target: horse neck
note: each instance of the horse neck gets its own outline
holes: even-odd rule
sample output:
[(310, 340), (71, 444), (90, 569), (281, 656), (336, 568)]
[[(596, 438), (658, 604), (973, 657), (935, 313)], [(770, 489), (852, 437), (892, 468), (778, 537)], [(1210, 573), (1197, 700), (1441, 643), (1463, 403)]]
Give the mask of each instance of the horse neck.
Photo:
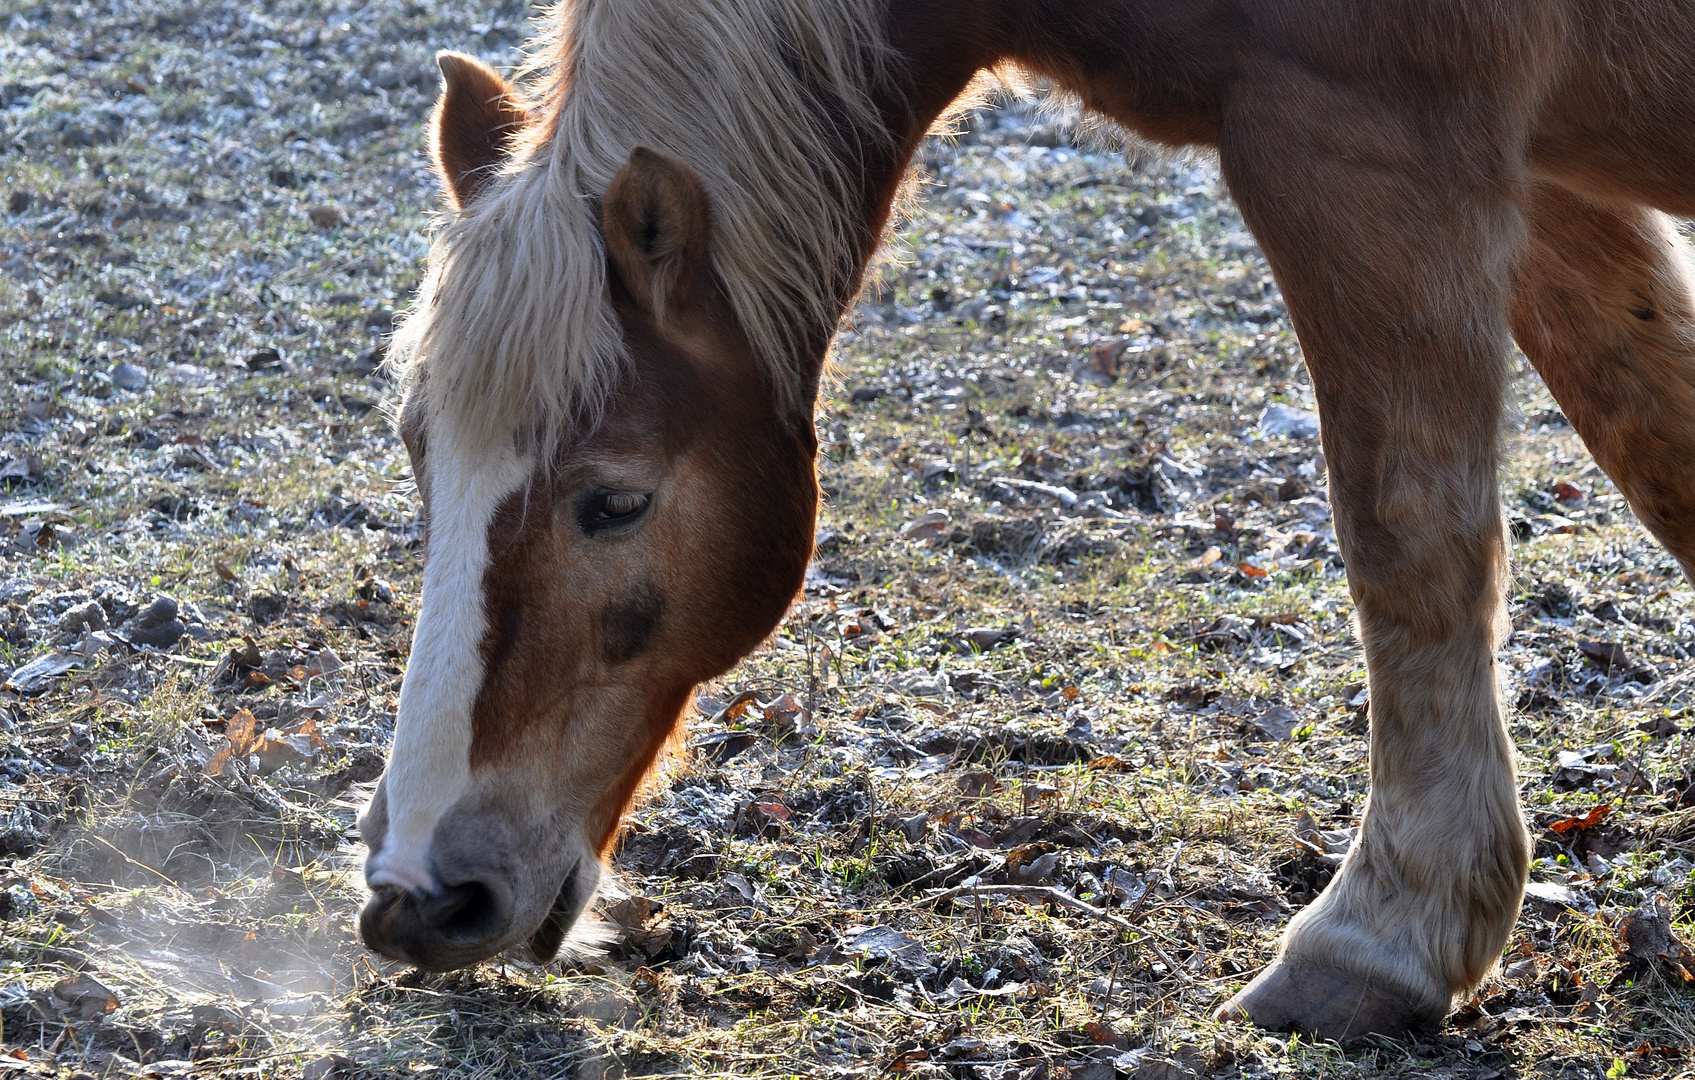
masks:
[[(885, 17), (886, 38), (893, 56), (887, 79), (871, 95), (889, 134), (887, 139), (843, 140), (839, 148), (844, 157), (845, 173), (862, 177), (858, 188), (841, 193), (850, 202), (848, 219), (860, 224), (858, 234), (852, 238), (860, 257), (858, 275), (844, 283), (844, 292), (837, 299), (844, 314), (863, 288), (865, 272), (880, 245), (917, 149), (939, 118), (965, 91), (980, 71), (994, 63), (1004, 52), (976, 30), (984, 21), (978, 0), (946, 0), (916, 15), (904, 9), (909, 5), (890, 0)], [(820, 327), (806, 349), (810, 364), (804, 373), (810, 409), (835, 326)]]
[[(1164, 58), (1141, 54), (1129, 69), (1159, 76), (1146, 82), (1172, 88), (1149, 100), (1122, 81), (1127, 70), (1100, 56), (1065, 35), (1066, 26), (1137, 27), (1144, 33), (1159, 32), (1168, 41), (1183, 37), (1169, 22), (1185, 17), (1158, 4), (1139, 4), (1124, 0), (931, 0), (923, 5), (885, 0), (884, 36), (894, 58), (888, 79), (872, 95), (891, 138), (866, 146), (844, 141), (840, 151), (852, 157), (844, 171), (864, 177), (860, 187), (843, 195), (856, 203), (848, 217), (863, 224), (856, 241), (862, 258), (860, 273), (838, 299), (844, 312), (863, 286), (864, 270), (878, 247), (916, 150), (937, 121), (981, 72), (1006, 62), (1050, 78), (1142, 135), (1170, 144), (1211, 143), (1210, 120), (1188, 89), (1201, 65), (1185, 54)], [(834, 326), (822, 329), (809, 354), (818, 357), (807, 384), (814, 389)]]
[[(1045, 77), (1136, 134), (1166, 145), (1215, 144), (1217, 87), (1227, 82), (1228, 57), (1214, 56), (1205, 45), (1214, 35), (1208, 20), (1213, 4), (1178, 4), (1148, 0), (928, 0), (923, 4), (883, 0), (883, 38), (892, 55), (885, 80), (871, 93), (889, 138), (839, 140), (845, 175), (860, 175), (862, 183), (841, 195), (851, 203), (845, 218), (858, 224), (859, 273), (842, 283), (837, 310), (844, 313), (861, 290), (865, 271), (882, 238), (916, 149), (937, 121), (983, 71), (1005, 63)], [(806, 406), (811, 407), (835, 325), (818, 327), (806, 350)]]

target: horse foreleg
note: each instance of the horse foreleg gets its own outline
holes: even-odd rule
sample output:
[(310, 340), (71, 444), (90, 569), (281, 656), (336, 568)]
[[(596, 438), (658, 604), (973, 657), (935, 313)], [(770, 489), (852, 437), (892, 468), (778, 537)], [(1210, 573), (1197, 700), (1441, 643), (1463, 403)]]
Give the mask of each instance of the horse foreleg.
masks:
[[(1505, 541), (1497, 486), (1498, 442), (1508, 347), (1506, 312), (1512, 262), (1523, 232), (1500, 139), (1436, 122), (1420, 123), (1367, 96), (1342, 100), (1334, 86), (1316, 80), (1249, 93), (1222, 134), (1220, 153), (1226, 177), (1278, 276), (1306, 357), (1320, 409), (1331, 496), (1371, 685), (1370, 796), (1356, 843), (1325, 892), (1291, 921), (1276, 960), (1222, 1010), (1274, 1029), (1300, 1029), (1336, 1039), (1434, 1025), (1493, 969), (1517, 915), (1530, 849), (1518, 804), (1513, 753), (1500, 710), (1494, 656), (1504, 630)], [(1301, 102), (1299, 116), (1279, 107), (1281, 101)]]
[(1665, 214), (1631, 205), (1605, 206), (1554, 186), (1538, 185), (1525, 201), (1530, 240), (1516, 272), (1511, 321), (1517, 340), (1596, 459), (1623, 492), (1638, 518), (1695, 580), (1695, 270), (1688, 247)]

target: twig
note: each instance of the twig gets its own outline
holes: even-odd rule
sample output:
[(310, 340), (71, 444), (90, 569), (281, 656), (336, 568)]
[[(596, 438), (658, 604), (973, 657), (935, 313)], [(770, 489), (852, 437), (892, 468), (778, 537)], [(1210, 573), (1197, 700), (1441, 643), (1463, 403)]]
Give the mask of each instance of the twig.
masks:
[(955, 886), (928, 898), (928, 903), (937, 904), (962, 896), (1009, 895), (1013, 896), (1038, 897), (1085, 914), (1120, 929), (1136, 935), (1136, 943), (1147, 947), (1177, 978), (1189, 981), (1189, 977), (1164, 951), (1153, 939), (1131, 923), (1103, 909), (1094, 906), (1053, 886), (1025, 885), (988, 885), (981, 884)]

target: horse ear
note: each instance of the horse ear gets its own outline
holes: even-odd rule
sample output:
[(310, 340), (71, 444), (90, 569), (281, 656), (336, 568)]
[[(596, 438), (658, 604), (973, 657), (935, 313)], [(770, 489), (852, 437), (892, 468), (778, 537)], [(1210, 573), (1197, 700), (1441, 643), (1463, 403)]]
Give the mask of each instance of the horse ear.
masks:
[(624, 290), (662, 325), (668, 310), (687, 303), (706, 279), (709, 236), (709, 200), (702, 182), (693, 170), (676, 159), (644, 147), (636, 147), (606, 193), (602, 216), (607, 253)]
[(430, 142), (435, 170), (444, 182), (448, 202), (456, 209), (463, 209), (477, 194), (510, 153), (512, 136), (529, 121), (529, 114), (517, 89), (486, 64), (464, 53), (442, 51), (436, 57), (443, 76), (443, 88), (432, 117)]

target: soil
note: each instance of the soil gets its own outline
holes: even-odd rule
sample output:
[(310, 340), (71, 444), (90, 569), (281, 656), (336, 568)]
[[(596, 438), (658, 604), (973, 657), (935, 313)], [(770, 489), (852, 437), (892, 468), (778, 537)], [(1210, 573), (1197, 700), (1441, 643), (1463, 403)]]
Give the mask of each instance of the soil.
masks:
[(687, 752), (667, 763), (628, 824), (594, 931), (546, 968), (508, 958), (445, 977), (409, 972), (362, 951), (352, 921), (362, 896), (355, 818), (386, 753), (420, 585), (421, 534), (404, 451), (389, 425), (383, 342), (420, 275), (438, 196), (422, 150), (437, 47), (464, 48), (510, 68), (532, 28), (523, 4), (431, 1), (0, 3), (0, 670), (0, 1072), (47, 1077), (590, 1077), (700, 1074), (1013, 1078), (1671, 1076), (1688, 1071), (1695, 1042), (1690, 875), (1695, 854), (1695, 593), (1596, 467), (1536, 375), (1516, 357), (1503, 483), (1514, 540), (1513, 631), (1499, 658), (1535, 855), (1532, 890), (1497, 975), (1437, 1033), (1346, 1048), (1213, 1023), (1209, 1013), (1268, 959), (1287, 920), (1329, 881), (1364, 807), (1369, 703), (1300, 352), (1275, 283), (1210, 163), (1109, 144), (1062, 111), (1009, 100), (923, 147), (924, 195), (844, 329), (818, 417), (826, 504), (806, 593), (755, 656), (699, 694)]

